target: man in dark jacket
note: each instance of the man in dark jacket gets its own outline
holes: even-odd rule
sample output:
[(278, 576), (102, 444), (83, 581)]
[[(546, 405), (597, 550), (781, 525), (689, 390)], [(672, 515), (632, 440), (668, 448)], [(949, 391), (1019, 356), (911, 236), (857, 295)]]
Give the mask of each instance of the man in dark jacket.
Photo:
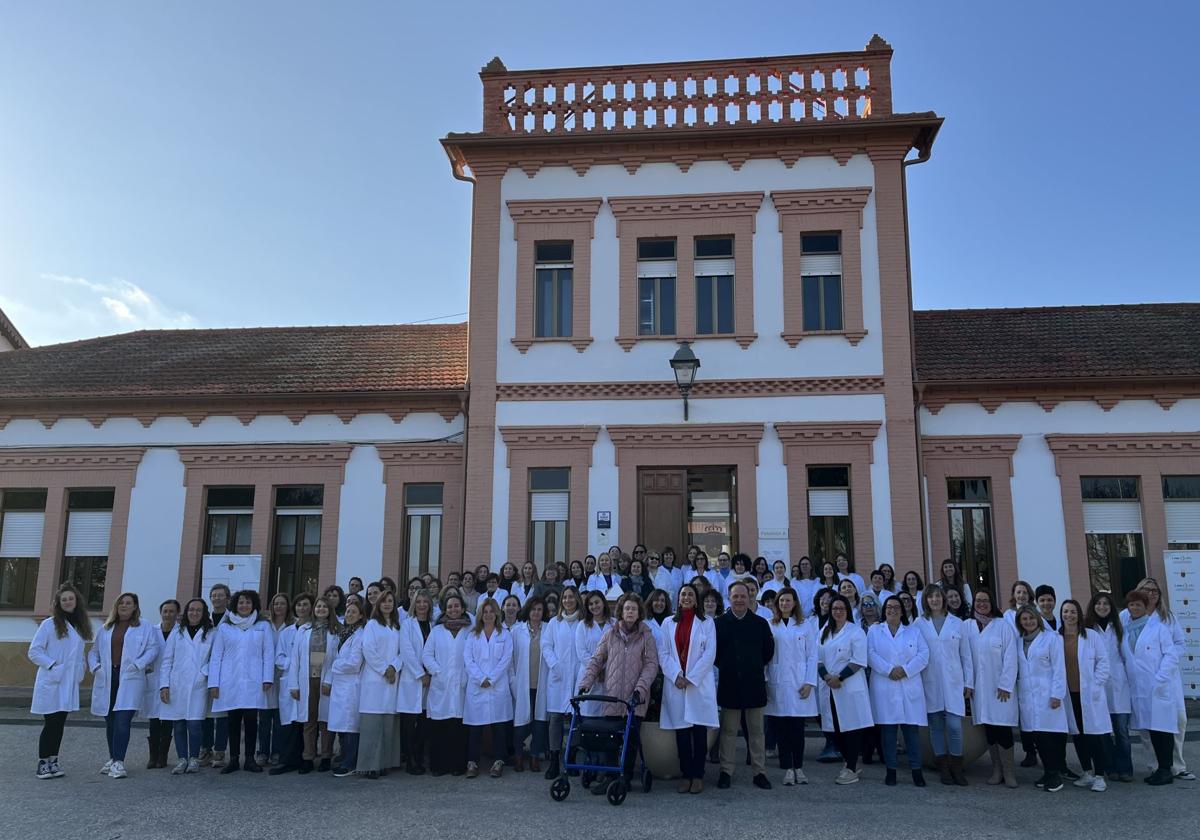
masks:
[(731, 609), (716, 619), (717, 654), (715, 664), (720, 673), (717, 698), (720, 709), (720, 765), (719, 788), (730, 788), (735, 761), (736, 740), (743, 713), (747, 731), (749, 751), (756, 787), (770, 789), (771, 785), (765, 774), (764, 719), (763, 710), (767, 703), (765, 668), (774, 656), (774, 641), (768, 622), (751, 611), (749, 589), (744, 582), (738, 581), (730, 585), (728, 593)]

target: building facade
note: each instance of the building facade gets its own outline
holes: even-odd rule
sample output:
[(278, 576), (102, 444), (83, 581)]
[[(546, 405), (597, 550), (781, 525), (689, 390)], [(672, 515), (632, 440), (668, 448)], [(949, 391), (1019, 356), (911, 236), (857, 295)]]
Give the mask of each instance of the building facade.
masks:
[[(972, 583), (1006, 591), (1020, 577), (1084, 600), (1097, 589), (1126, 590), (1145, 574), (1163, 575), (1165, 552), (1200, 547), (1200, 305), (912, 312), (906, 201), (906, 168), (929, 160), (941, 117), (892, 112), (889, 45), (876, 36), (862, 52), (727, 61), (510, 72), (497, 59), (483, 69), (483, 131), (444, 138), (454, 176), (472, 185), (470, 319), (468, 325), (150, 332), (0, 353), (0, 682), (23, 673), (24, 646), (61, 580), (76, 581), (97, 609), (131, 589), (147, 604), (194, 595), (223, 568), (268, 591), (296, 592), (337, 582), (531, 559), (538, 565), (597, 553), (611, 544), (737, 551), (790, 561), (848, 553), (861, 571), (885, 562), (927, 576), (945, 556), (959, 560)], [(669, 362), (684, 341), (701, 361), (686, 417)]]

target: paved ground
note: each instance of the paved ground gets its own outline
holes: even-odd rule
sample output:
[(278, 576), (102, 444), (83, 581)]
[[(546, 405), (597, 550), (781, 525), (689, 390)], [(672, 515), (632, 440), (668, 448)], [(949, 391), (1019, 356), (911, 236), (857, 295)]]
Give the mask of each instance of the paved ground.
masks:
[[(3, 817), (0, 837), (105, 840), (148, 838), (183, 840), (234, 837), (238, 840), (320, 838), (414, 837), (423, 840), (557, 839), (582, 831), (587, 838), (660, 838), (679, 836), (680, 824), (692, 826), (684, 835), (741, 837), (872, 838), (882, 836), (936, 838), (1022, 838), (1046, 834), (1054, 825), (1064, 836), (1098, 838), (1152, 835), (1169, 838), (1195, 837), (1200, 816), (1200, 781), (1153, 790), (1141, 783), (1116, 784), (1103, 794), (1069, 788), (1052, 795), (1034, 789), (1035, 771), (1022, 771), (1023, 786), (1015, 791), (985, 786), (986, 759), (971, 769), (969, 788), (883, 786), (880, 766), (867, 767), (861, 784), (842, 787), (831, 784), (836, 767), (809, 762), (810, 786), (757, 791), (741, 771), (730, 791), (715, 790), (715, 768), (710, 766), (709, 788), (700, 796), (679, 796), (671, 783), (661, 783), (648, 795), (635, 791), (618, 809), (576, 787), (565, 803), (553, 803), (541, 775), (507, 773), (501, 780), (391, 776), (375, 782), (357, 778), (335, 779), (327, 774), (275, 776), (241, 774), (222, 776), (210, 769), (197, 775), (174, 777), (166, 770), (146, 771), (144, 730), (135, 730), (128, 761), (130, 778), (116, 781), (96, 773), (105, 756), (103, 730), (93, 726), (69, 726), (64, 739), (64, 779), (45, 781), (35, 779), (37, 726), (0, 724), (0, 795)], [(1187, 759), (1200, 768), (1200, 743), (1187, 743)], [(1135, 761), (1143, 763), (1141, 746), (1135, 744)]]

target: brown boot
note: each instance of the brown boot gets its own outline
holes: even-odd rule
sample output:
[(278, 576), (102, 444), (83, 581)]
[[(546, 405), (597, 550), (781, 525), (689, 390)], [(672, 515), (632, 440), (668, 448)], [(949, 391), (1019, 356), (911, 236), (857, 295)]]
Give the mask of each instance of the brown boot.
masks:
[(539, 757), (535, 755), (531, 755), (529, 758), (529, 770), (532, 772), (540, 772), (541, 770)]
[(1014, 751), (1012, 747), (999, 750), (1002, 764), (1005, 785), (1009, 788), (1018, 788), (1018, 783), (1014, 765)]
[(517, 756), (515, 764), (515, 772), (521, 773), (525, 771), (526, 759), (524, 756)]
[(948, 756), (944, 755), (937, 755), (935, 758), (935, 764), (939, 774), (939, 779), (941, 784), (949, 786), (954, 784), (954, 780), (951, 774), (948, 763)]
[(994, 744), (989, 746), (989, 756), (992, 763), (992, 771), (987, 781), (987, 785), (998, 785), (1002, 783), (1004, 779), (1004, 773), (1001, 762), (1001, 752), (999, 746)]
[(958, 786), (968, 786), (969, 784), (963, 769), (963, 756), (948, 755), (947, 761), (954, 784)]

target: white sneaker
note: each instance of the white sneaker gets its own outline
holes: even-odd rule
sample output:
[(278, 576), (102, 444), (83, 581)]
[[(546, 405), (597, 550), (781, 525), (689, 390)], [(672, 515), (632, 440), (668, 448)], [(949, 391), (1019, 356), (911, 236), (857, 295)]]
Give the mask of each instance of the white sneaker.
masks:
[(1096, 776), (1091, 786), (1091, 790), (1095, 792), (1104, 792), (1107, 788), (1106, 782), (1103, 776)]
[(782, 784), (785, 786), (793, 786), (795, 783), (795, 775), (793, 769), (789, 769), (785, 771)]
[(57, 756), (52, 756), (49, 760), (49, 767), (52, 778), (60, 778), (65, 776), (65, 772), (61, 769), (58, 758)]
[(843, 768), (835, 779), (835, 784), (844, 785), (856, 783), (860, 780), (859, 776), (856, 772), (852, 771), (848, 768)]
[(114, 760), (108, 774), (110, 778), (117, 779), (126, 778), (128, 775), (124, 766), (123, 762)]
[(109, 775), (110, 772), (114, 763), (113, 759), (108, 759), (102, 766), (99, 771), (101, 775)]
[(796, 785), (807, 785), (808, 781), (802, 769), (796, 769), (793, 772)]
[(201, 768), (201, 764), (198, 758), (190, 758), (187, 762), (186, 773), (198, 773)]
[(189, 764), (188, 759), (180, 759), (171, 771), (173, 775), (181, 775), (187, 772)]
[(1089, 771), (1085, 771), (1078, 779), (1073, 782), (1073, 786), (1080, 788), (1087, 788), (1092, 787), (1096, 779), (1096, 777)]

